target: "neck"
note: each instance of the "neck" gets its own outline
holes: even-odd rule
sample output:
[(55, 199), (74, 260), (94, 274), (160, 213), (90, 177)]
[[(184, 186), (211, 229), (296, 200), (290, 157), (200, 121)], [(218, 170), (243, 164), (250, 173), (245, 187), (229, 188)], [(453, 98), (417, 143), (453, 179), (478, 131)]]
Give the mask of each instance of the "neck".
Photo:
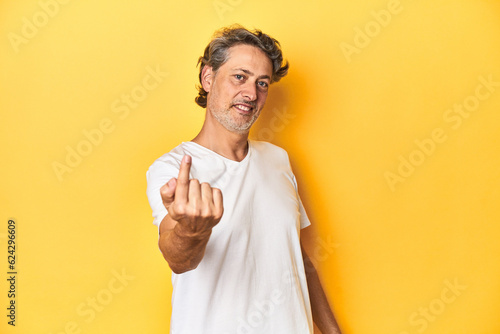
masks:
[(242, 133), (238, 133), (230, 131), (223, 127), (219, 122), (210, 121), (210, 117), (206, 117), (202, 128), (199, 133), (192, 141), (211, 150), (220, 155), (235, 161), (242, 161), (245, 157), (248, 151), (248, 132)]

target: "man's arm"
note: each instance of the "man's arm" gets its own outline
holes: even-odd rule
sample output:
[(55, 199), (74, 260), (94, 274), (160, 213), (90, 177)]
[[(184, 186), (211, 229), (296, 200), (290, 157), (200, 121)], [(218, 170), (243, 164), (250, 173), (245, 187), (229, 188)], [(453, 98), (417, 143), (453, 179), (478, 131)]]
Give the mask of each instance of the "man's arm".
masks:
[(313, 319), (320, 330), (323, 334), (341, 334), (340, 330), (329, 304), (323, 289), (317, 272), (312, 262), (301, 245), (302, 253), (306, 275), (308, 288), (311, 304)]
[(160, 190), (161, 196), (168, 213), (160, 224), (159, 248), (173, 272), (179, 274), (196, 268), (203, 258), (206, 246), (210, 237), (212, 229), (222, 218), (223, 211), (222, 194), (220, 190), (212, 187), (207, 183), (200, 184), (198, 180), (194, 179), (189, 180), (189, 173), (191, 165), (191, 156), (184, 156), (180, 168), (178, 178), (171, 178)]

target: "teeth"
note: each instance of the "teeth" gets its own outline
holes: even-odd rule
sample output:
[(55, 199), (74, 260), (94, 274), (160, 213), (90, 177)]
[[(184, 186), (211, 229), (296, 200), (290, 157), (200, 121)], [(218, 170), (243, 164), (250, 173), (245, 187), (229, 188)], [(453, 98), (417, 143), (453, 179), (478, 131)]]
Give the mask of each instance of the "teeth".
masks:
[(241, 110), (244, 111), (248, 111), (252, 108), (241, 105), (237, 105), (236, 107)]

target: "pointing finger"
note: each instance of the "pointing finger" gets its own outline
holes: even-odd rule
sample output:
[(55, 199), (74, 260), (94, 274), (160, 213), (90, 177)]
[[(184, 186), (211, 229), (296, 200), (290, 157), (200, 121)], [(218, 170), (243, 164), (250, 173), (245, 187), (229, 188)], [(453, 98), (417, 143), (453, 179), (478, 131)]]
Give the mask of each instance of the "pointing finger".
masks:
[(188, 199), (189, 181), (189, 176), (191, 164), (191, 158), (189, 155), (185, 155), (182, 160), (177, 180), (177, 186), (175, 191), (175, 195), (176, 201), (187, 203)]

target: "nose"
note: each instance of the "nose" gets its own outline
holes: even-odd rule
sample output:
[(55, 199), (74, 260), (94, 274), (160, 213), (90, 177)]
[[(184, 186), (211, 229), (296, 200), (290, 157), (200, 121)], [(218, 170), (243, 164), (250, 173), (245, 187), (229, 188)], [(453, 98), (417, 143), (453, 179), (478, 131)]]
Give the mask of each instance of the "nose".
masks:
[(243, 88), (242, 93), (243, 97), (251, 101), (255, 101), (257, 97), (257, 89), (255, 85), (251, 82), (248, 82)]

